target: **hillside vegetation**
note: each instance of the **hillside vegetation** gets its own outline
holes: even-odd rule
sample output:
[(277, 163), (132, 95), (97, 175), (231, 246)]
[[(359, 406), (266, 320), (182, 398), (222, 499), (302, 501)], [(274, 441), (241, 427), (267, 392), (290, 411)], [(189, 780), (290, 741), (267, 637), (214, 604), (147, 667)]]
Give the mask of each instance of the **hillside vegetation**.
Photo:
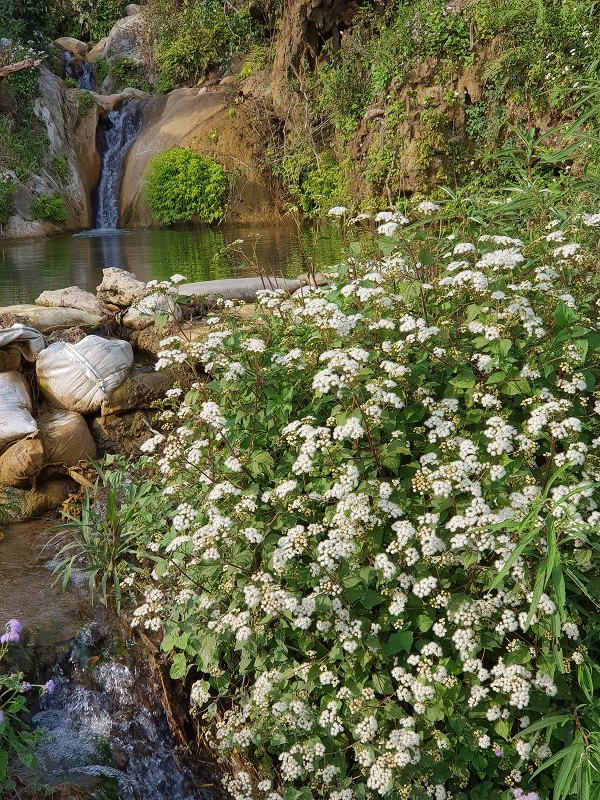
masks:
[[(596, 2), (564, 0), (453, 0), (337, 1), (203, 0), (148, 0), (143, 6), (146, 19), (142, 70), (120, 63), (111, 67), (138, 84), (162, 92), (226, 72), (235, 53), (244, 57), (239, 80), (253, 76), (252, 112), (263, 168), (305, 215), (321, 215), (334, 204), (365, 210), (396, 204), (409, 195), (429, 195), (445, 184), (456, 190), (475, 180), (478, 192), (526, 179), (552, 190), (571, 172), (579, 176), (597, 160), (597, 143), (588, 141), (584, 160), (569, 125), (583, 116), (590, 131), (596, 122), (595, 103), (600, 42)], [(62, 0), (59, 4), (1, 1), (0, 33), (14, 41), (48, 51), (48, 38), (64, 34), (96, 42), (124, 12), (124, 5), (114, 0)], [(28, 132), (16, 117), (2, 126)], [(3, 83), (3, 93), (18, 87), (12, 77)], [(9, 142), (12, 153), (20, 150), (20, 141)], [(549, 159), (548, 152), (563, 150), (562, 157)]]

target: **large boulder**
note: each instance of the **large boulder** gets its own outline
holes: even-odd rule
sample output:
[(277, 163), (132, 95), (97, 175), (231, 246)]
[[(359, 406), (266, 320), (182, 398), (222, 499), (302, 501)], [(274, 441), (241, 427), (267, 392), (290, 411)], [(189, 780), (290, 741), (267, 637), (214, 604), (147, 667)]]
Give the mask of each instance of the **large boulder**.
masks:
[(284, 289), (290, 293), (292, 293), (302, 286), (300, 280), (290, 280), (282, 278), (269, 278), (251, 277), (249, 278), (241, 278), (225, 279), (182, 284), (178, 286), (178, 291), (181, 296), (187, 296), (201, 299), (211, 306), (219, 297), (230, 300), (240, 300), (251, 304), (256, 298), (258, 292), (267, 289)]
[[(73, 89), (65, 90), (64, 82), (42, 65), (39, 72), (39, 94), (34, 103), (34, 113), (45, 130), (48, 141), (44, 163), (48, 165), (23, 181), (13, 179), (16, 211), (4, 226), (4, 233), (7, 237), (22, 238), (44, 235), (61, 230), (78, 230), (91, 226), (91, 208), (90, 189), (97, 183), (100, 167), (100, 160), (95, 147), (96, 113), (93, 109), (80, 117), (78, 100), (79, 90)], [(31, 211), (32, 200), (42, 194), (49, 196), (60, 195), (64, 200), (67, 213), (66, 222), (58, 224), (34, 220)], [(60, 175), (50, 165), (58, 160), (64, 161), (65, 168)]]
[(134, 274), (125, 270), (117, 268), (107, 268), (103, 270), (103, 279), (101, 283), (97, 288), (97, 293), (100, 298), (107, 302), (123, 308), (131, 306), (137, 300), (142, 298), (146, 292), (146, 284), (136, 278)]
[(63, 50), (66, 51), (72, 55), (85, 58), (90, 48), (90, 44), (71, 37), (61, 37), (53, 41)]
[(257, 163), (256, 153), (264, 151), (264, 143), (258, 137), (250, 104), (239, 102), (245, 84), (233, 86), (214, 86), (203, 92), (195, 88), (176, 89), (164, 95), (151, 97), (144, 105), (142, 131), (131, 147), (126, 160), (120, 199), (121, 219), (128, 219), (127, 227), (135, 228), (156, 225), (143, 198), (144, 180), (149, 161), (160, 152), (175, 147), (187, 148), (216, 159), (235, 179), (226, 215), (227, 220), (256, 224), (274, 217), (274, 197), (271, 187)]
[(104, 303), (91, 293), (83, 290), (76, 286), (72, 286), (62, 289), (50, 291), (45, 291), (35, 300), (35, 304), (41, 306), (59, 308), (72, 308), (82, 310), (94, 315), (103, 316), (108, 315), (109, 311)]
[(96, 328), (103, 320), (103, 316), (78, 309), (61, 307), (57, 308), (28, 304), (19, 304), (10, 306), (0, 307), (0, 328), (7, 328), (16, 323), (32, 327), (45, 334), (58, 329), (79, 326), (89, 328)]
[(166, 391), (172, 388), (174, 381), (173, 376), (167, 372), (152, 372), (140, 370), (133, 370), (123, 383), (104, 400), (101, 407), (101, 413), (103, 417), (143, 409), (149, 409), (153, 402), (164, 398)]

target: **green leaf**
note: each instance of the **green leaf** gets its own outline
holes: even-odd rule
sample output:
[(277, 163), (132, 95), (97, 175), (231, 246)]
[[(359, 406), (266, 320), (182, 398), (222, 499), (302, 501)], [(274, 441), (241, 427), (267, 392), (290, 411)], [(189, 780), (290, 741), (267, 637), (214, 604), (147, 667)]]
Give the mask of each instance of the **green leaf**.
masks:
[(369, 610), (385, 601), (386, 599), (384, 596), (373, 590), (368, 589), (360, 593), (360, 601), (363, 606)]
[(185, 677), (187, 673), (188, 667), (186, 660), (185, 654), (180, 652), (175, 655), (170, 670), (170, 677), (175, 680), (180, 679)]
[(404, 651), (409, 654), (414, 638), (412, 631), (400, 631), (389, 636), (388, 645), (388, 654), (392, 655)]
[(458, 389), (466, 389), (474, 387), (476, 383), (476, 379), (474, 375), (471, 370), (467, 370), (462, 372), (457, 376), (449, 381), (452, 386)]
[(520, 730), (518, 736), (528, 735), (528, 734), (547, 728), (551, 728), (560, 727), (566, 723), (573, 721), (573, 716), (570, 714), (563, 714), (559, 715), (555, 715), (543, 718), (528, 726), (527, 728)]
[(594, 685), (591, 671), (588, 665), (584, 663), (578, 665), (577, 673), (578, 677), (578, 683), (584, 694), (588, 702), (592, 703), (594, 699)]
[(556, 325), (560, 329), (573, 325), (578, 319), (577, 313), (562, 301), (559, 301), (553, 315)]

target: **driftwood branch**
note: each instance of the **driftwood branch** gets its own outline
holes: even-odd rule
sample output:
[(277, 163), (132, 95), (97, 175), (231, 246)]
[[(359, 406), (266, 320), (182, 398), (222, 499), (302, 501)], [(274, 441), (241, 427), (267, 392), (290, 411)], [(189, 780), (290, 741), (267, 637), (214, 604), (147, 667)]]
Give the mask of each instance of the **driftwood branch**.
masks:
[(42, 63), (42, 59), (33, 59), (29, 58), (18, 62), (8, 64), (0, 67), (0, 79), (5, 77), (12, 73), (33, 67), (37, 67)]

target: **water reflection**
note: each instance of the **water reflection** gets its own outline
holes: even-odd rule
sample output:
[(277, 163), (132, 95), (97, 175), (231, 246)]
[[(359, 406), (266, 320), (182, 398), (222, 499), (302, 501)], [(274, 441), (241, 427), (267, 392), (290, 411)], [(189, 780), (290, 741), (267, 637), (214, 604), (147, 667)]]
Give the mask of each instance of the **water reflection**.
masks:
[[(5, 244), (0, 239), (0, 306), (31, 302), (43, 291), (75, 285), (94, 293), (102, 278), (102, 269), (115, 266), (133, 272), (140, 280), (165, 279), (176, 273), (184, 274), (189, 281), (197, 281), (254, 274), (260, 269), (265, 273), (291, 277), (307, 270), (313, 258), (317, 269), (339, 263), (342, 254), (341, 241), (337, 229), (331, 223), (299, 233), (293, 224), (270, 225), (261, 228), (229, 225), (209, 229), (190, 231), (129, 231), (123, 230), (91, 231), (81, 234)], [(225, 249), (238, 239), (245, 240), (239, 247), (242, 253)]]

